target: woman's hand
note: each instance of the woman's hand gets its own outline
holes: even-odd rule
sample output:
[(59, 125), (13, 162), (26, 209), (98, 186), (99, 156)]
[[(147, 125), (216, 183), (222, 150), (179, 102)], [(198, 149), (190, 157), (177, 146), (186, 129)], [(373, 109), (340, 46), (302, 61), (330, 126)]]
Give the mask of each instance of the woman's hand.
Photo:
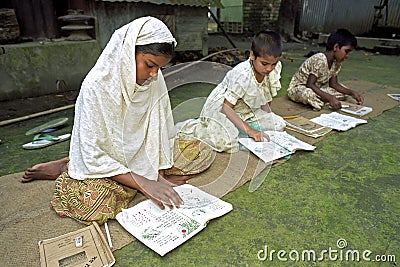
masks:
[(175, 207), (179, 208), (183, 203), (183, 201), (177, 192), (173, 188), (169, 182), (162, 178), (157, 181), (149, 180), (144, 178), (139, 181), (137, 180), (138, 185), (140, 186), (140, 190), (144, 195), (150, 199), (162, 209), (164, 209), (165, 205), (171, 208)]
[(117, 175), (110, 178), (119, 183), (134, 189), (141, 191), (144, 195), (150, 199), (155, 203), (162, 209), (164, 209), (166, 205), (173, 209), (174, 206), (179, 208), (183, 203), (183, 201), (176, 191), (173, 189), (173, 185), (162, 177), (160, 179), (160, 174), (158, 181), (150, 180), (140, 175), (130, 172), (132, 173), (128, 173)]

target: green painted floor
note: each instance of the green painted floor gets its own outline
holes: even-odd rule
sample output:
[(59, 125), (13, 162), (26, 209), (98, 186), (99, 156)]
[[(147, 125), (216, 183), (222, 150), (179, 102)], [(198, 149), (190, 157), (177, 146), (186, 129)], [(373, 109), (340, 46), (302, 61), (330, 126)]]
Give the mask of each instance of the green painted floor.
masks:
[[(340, 239), (345, 239), (348, 245), (342, 253), (348, 250), (371, 250), (373, 255), (395, 255), (400, 258), (400, 212), (399, 141), (399, 128), (382, 131), (378, 130), (398, 124), (400, 109), (396, 108), (371, 121), (366, 125), (354, 129), (348, 132), (332, 136), (317, 145), (317, 149), (312, 153), (299, 153), (286, 163), (271, 170), (260, 188), (255, 193), (249, 193), (247, 184), (222, 199), (233, 204), (234, 210), (223, 217), (211, 221), (203, 231), (183, 245), (161, 258), (139, 242), (135, 242), (114, 253), (117, 259), (117, 266), (314, 266), (310, 261), (301, 261), (302, 250), (314, 250), (317, 254), (316, 258), (320, 258), (323, 249), (339, 250), (336, 243)], [(300, 255), (298, 262), (292, 262), (287, 254), (288, 261), (279, 261), (276, 253), (264, 261), (259, 261), (257, 256), (260, 249), (265, 251), (265, 245), (269, 251), (285, 250), (288, 254), (291, 250), (297, 250)], [(314, 265), (318, 266), (378, 266), (374, 263), (369, 265), (365, 262), (330, 261), (329, 255), (325, 255), (325, 260)], [(380, 266), (394, 266), (392, 263), (377, 265)], [(339, 254), (331, 254), (332, 259)], [(260, 253), (260, 257), (264, 258), (265, 254)], [(291, 254), (294, 259), (296, 254)]]
[[(315, 152), (298, 152), (286, 163), (270, 170), (264, 182), (256, 192), (248, 193), (248, 184), (222, 198), (233, 204), (233, 211), (222, 217), (211, 221), (203, 231), (164, 257), (159, 256), (138, 241), (114, 252), (116, 259), (115, 266), (336, 266), (397, 266), (400, 258), (400, 124), (400, 108), (396, 107), (362, 125), (343, 133), (333, 135), (316, 144)], [(40, 150), (26, 151), (20, 147), (31, 139), (24, 135), (25, 131), (39, 124), (61, 116), (70, 117), (70, 124), (58, 133), (62, 134), (71, 130), (73, 109), (1, 127), (0, 140), (0, 175), (22, 171), (33, 164), (67, 156), (69, 141)], [(339, 80), (359, 79), (400, 88), (400, 57), (374, 54), (363, 51), (354, 51), (344, 63)], [(283, 64), (282, 85), (286, 89), (292, 75), (304, 59), (303, 55), (309, 51), (305, 50), (286, 51), (282, 59)], [(171, 93), (172, 106), (194, 97), (207, 95), (212, 87), (196, 85), (190, 88), (176, 88)], [(377, 256), (388, 261), (379, 263), (374, 261)], [(314, 251), (319, 261), (311, 261)], [(284, 88), (278, 96), (287, 93)], [(363, 255), (372, 261), (362, 260)], [(355, 261), (359, 252), (360, 262)]]

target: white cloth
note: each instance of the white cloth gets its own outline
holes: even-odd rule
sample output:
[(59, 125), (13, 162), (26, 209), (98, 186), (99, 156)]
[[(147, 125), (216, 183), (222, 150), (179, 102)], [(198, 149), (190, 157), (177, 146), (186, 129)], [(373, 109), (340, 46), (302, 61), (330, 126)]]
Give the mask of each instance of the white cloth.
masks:
[(255, 122), (265, 130), (283, 130), (285, 123), (283, 119), (272, 112), (264, 112), (261, 107), (271, 101), (281, 87), (280, 81), (281, 63), (279, 62), (273, 71), (260, 83), (256, 80), (252, 67), (250, 58), (236, 66), (226, 74), (223, 80), (211, 93), (208, 97), (204, 105), (199, 119), (192, 119), (175, 125), (175, 130), (180, 138), (187, 139), (199, 139), (208, 144), (215, 150), (220, 152), (223, 151), (231, 153), (237, 151), (239, 146), (237, 139), (239, 132), (235, 126), (221, 111), (223, 103), (225, 99), (229, 102), (234, 105), (234, 110), (241, 119), (246, 122)]
[(150, 17), (141, 17), (115, 31), (107, 45), (94, 66), (84, 80), (76, 103), (74, 124), (71, 140), (70, 151), (69, 176), (75, 179), (102, 178), (133, 172), (153, 180), (158, 180), (158, 170), (168, 168), (173, 165), (172, 148), (170, 144), (173, 137), (173, 122), (171, 108), (166, 86), (161, 72), (145, 86), (136, 85), (136, 75), (135, 45), (141, 45), (153, 43), (176, 42), (169, 30), (160, 20)]

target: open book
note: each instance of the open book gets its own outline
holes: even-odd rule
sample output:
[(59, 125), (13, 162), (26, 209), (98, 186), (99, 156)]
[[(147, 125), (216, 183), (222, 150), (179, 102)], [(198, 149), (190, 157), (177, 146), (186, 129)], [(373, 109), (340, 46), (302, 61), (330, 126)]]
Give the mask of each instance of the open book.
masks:
[(363, 116), (369, 113), (373, 110), (371, 107), (364, 106), (353, 103), (341, 101), (342, 108), (340, 110), (347, 113), (360, 116)]
[(262, 160), (267, 163), (280, 158), (293, 154), (297, 150), (306, 150), (311, 151), (315, 149), (315, 147), (307, 143), (302, 141), (291, 135), (285, 132), (273, 131), (265, 131), (270, 137), (270, 141), (257, 142), (253, 139), (249, 137), (247, 138), (239, 138), (239, 142), (243, 145)]
[(101, 267), (111, 266), (115, 263), (115, 259), (101, 230), (96, 222), (93, 222), (93, 224), (84, 228), (53, 238), (39, 241), (39, 250), (41, 267), (63, 266), (74, 267), (82, 266)]
[(325, 127), (317, 123), (313, 122), (306, 118), (302, 116), (298, 116), (294, 118), (286, 119), (286, 125), (287, 129), (298, 132), (310, 137), (317, 138), (327, 134), (328, 133), (332, 131), (332, 129), (330, 128)]
[(160, 255), (163, 256), (189, 239), (206, 227), (208, 221), (226, 214), (232, 210), (232, 205), (189, 184), (185, 184), (180, 186), (174, 187), (185, 203), (178, 208), (168, 209), (162, 210), (149, 199), (142, 202), (117, 214), (116, 219), (127, 231), (140, 241)]
[(340, 131), (346, 131), (360, 124), (364, 124), (368, 122), (367, 121), (362, 119), (356, 118), (338, 113), (336, 112), (332, 112), (328, 114), (322, 114), (318, 117), (312, 119), (310, 120), (314, 122), (324, 126), (327, 127)]

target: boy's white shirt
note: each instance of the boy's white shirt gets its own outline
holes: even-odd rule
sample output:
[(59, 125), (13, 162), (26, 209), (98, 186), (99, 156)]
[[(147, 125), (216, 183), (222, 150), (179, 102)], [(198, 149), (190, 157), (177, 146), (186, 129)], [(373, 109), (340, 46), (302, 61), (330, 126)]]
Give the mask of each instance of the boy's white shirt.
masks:
[(239, 147), (237, 139), (239, 132), (235, 125), (221, 112), (222, 106), (225, 99), (235, 106), (234, 110), (243, 121), (257, 121), (267, 130), (282, 130), (285, 125), (284, 120), (280, 117), (271, 112), (265, 112), (260, 107), (268, 103), (281, 87), (280, 81), (281, 63), (279, 62), (274, 70), (265, 78), (261, 84), (256, 81), (250, 61), (246, 60), (236, 66), (228, 72), (221, 83), (217, 85), (208, 97), (204, 105), (199, 119), (192, 119), (179, 123), (174, 126), (178, 136), (185, 139), (199, 139), (211, 146), (215, 150), (220, 152), (223, 151), (230, 153), (238, 151)]
[(160, 20), (150, 17), (144, 17), (135, 20), (115, 31), (96, 63), (83, 82), (75, 107), (75, 116), (70, 148), (69, 176), (75, 179), (102, 178), (133, 172), (153, 180), (158, 180), (158, 170), (171, 167), (173, 163), (171, 140), (173, 136), (173, 119), (166, 85), (161, 72), (147, 85), (139, 86), (136, 83), (135, 45), (142, 45), (154, 43), (176, 42), (169, 30)]
[[(250, 113), (254, 113), (257, 109), (271, 101), (273, 97), (277, 95), (277, 91), (281, 89), (280, 78), (282, 66), (280, 60), (273, 71), (269, 75), (264, 78), (263, 82), (258, 83), (256, 79), (249, 59), (234, 67), (234, 68), (227, 73), (223, 80), (211, 93), (206, 102), (202, 111), (201, 116), (208, 117), (213, 116), (210, 112), (214, 113), (215, 110), (221, 110), (224, 99), (228, 100), (231, 104), (236, 105), (234, 109), (243, 120), (247, 120)], [(242, 100), (244, 103), (238, 102), (238, 99)]]

